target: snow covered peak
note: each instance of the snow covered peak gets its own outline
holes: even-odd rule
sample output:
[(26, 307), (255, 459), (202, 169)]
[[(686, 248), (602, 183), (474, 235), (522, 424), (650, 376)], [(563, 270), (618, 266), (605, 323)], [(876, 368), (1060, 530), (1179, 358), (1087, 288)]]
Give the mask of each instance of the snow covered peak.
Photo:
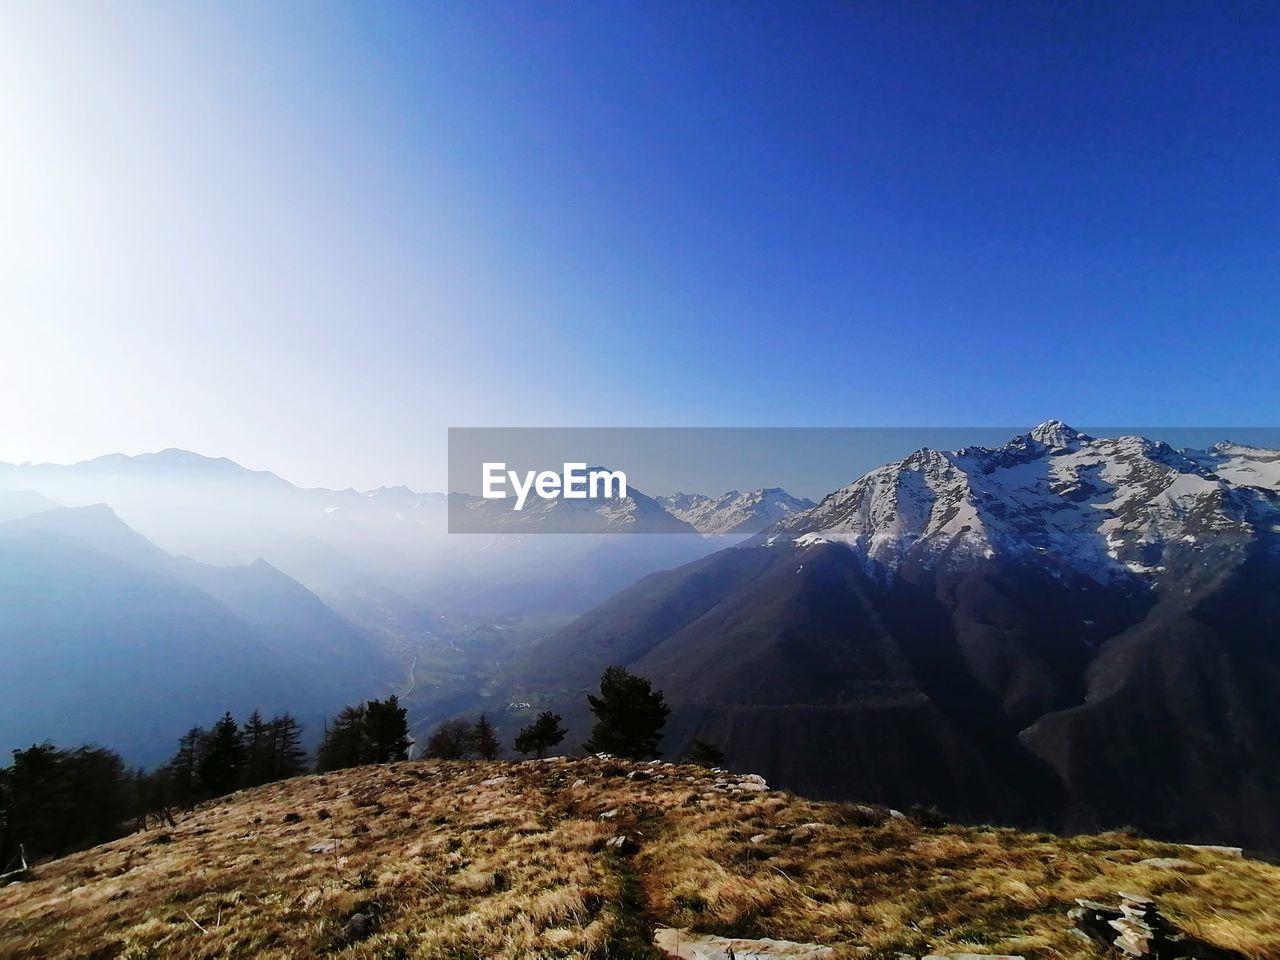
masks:
[(971, 447), (954, 452), (922, 450), (879, 468), (827, 496), (817, 507), (773, 527), (770, 542), (841, 541), (864, 555), (872, 566), (892, 571), (911, 561), (928, 565), (1001, 555), (1065, 565), (1102, 580), (1119, 575), (1154, 575), (1163, 570), (1169, 546), (1187, 547), (1224, 533), (1251, 535), (1259, 529), (1280, 529), (1280, 501), (1265, 488), (1272, 469), (1280, 470), (1280, 452), (1256, 451), (1246, 459), (1235, 446), (1228, 451), (1181, 451), (1141, 437), (1091, 438), (1053, 420), (997, 448)]
[(811, 500), (794, 497), (780, 487), (754, 490), (742, 493), (735, 489), (714, 498), (699, 494), (678, 494), (658, 500), (669, 513), (692, 526), (699, 532), (705, 534), (740, 534), (755, 533), (779, 521), (816, 506)]
[(1220, 442), (1205, 451), (1187, 451), (1188, 455), (1202, 466), (1233, 484), (1280, 492), (1280, 450), (1257, 447), (1231, 442)]
[(1049, 420), (1040, 424), (1030, 432), (1030, 437), (1034, 440), (1051, 448), (1061, 448), (1068, 447), (1075, 443), (1092, 439), (1059, 420)]

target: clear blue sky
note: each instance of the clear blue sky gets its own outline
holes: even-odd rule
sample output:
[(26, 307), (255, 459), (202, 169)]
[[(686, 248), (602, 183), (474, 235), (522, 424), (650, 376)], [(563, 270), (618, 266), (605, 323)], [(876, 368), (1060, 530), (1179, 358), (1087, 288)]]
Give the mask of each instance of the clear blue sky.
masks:
[(0, 460), (67, 459), (180, 445), (316, 484), (441, 486), (447, 425), (1028, 425), (1052, 417), (1088, 424), (1276, 424), (1280, 352), (1280, 6), (1272, 3), (596, 3), (292, 4), (26, 4), (0, 13), (0, 282), (6, 327), (0, 400), (22, 422), (0, 440)]

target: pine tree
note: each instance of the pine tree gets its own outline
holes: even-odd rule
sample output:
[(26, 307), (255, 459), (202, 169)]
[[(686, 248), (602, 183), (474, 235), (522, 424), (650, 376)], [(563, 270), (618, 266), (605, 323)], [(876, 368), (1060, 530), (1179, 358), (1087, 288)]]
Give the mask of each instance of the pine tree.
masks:
[(307, 755), (301, 744), (302, 725), (288, 712), (271, 720), (271, 738), (273, 750), (272, 765), (272, 780), (278, 780), (297, 776), (307, 771)]
[(212, 796), (218, 796), (235, 790), (239, 785), (244, 772), (245, 760), (245, 746), (238, 724), (228, 711), (214, 726), (204, 739), (202, 755), (199, 761), (198, 772), (201, 786)]
[(653, 691), (651, 681), (630, 673), (621, 667), (608, 667), (602, 675), (599, 696), (588, 695), (589, 705), (596, 718), (590, 738), (582, 747), (589, 753), (607, 753), (633, 760), (646, 759), (657, 756), (658, 746), (662, 738), (662, 729), (670, 712), (660, 691)]
[(516, 751), (526, 755), (532, 752), (539, 758), (543, 757), (546, 751), (562, 742), (567, 734), (561, 725), (562, 717), (550, 711), (542, 711), (533, 722), (522, 729), (515, 739), (514, 744)]
[(466, 758), (471, 748), (474, 734), (472, 725), (466, 721), (461, 719), (444, 721), (428, 739), (425, 750), (425, 757), (437, 759), (456, 760)]
[(198, 789), (198, 770), (202, 747), (207, 735), (202, 727), (191, 727), (180, 739), (177, 751), (165, 766), (171, 780), (173, 796), (173, 802), (185, 807), (191, 806), (195, 801)]
[(501, 746), (492, 724), (488, 720), (486, 715), (482, 713), (472, 729), (470, 746), (472, 751), (482, 760), (496, 760), (501, 752)]
[(724, 755), (722, 750), (715, 745), (696, 737), (690, 744), (686, 756), (687, 762), (706, 767), (719, 767), (724, 765)]
[(331, 725), (327, 725), (323, 740), (317, 752), (317, 772), (323, 772), (353, 767), (369, 761), (370, 750), (366, 742), (365, 727), (366, 710), (364, 703), (343, 708)]
[(371, 700), (366, 704), (365, 732), (370, 752), (368, 762), (383, 763), (407, 759), (410, 742), (407, 718), (407, 710), (399, 705), (398, 697), (393, 694), (385, 701)]
[(273, 767), (274, 751), (270, 726), (264, 719), (256, 708), (243, 725), (242, 734), (246, 756), (243, 784), (247, 786), (259, 785), (275, 779)]

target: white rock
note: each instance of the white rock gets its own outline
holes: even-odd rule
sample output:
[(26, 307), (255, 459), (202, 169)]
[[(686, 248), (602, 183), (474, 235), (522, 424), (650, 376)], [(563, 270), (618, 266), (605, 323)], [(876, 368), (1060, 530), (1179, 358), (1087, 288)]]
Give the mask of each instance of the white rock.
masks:
[(484, 786), (486, 787), (499, 785), (506, 782), (509, 778), (504, 775), (487, 779), (480, 782), (480, 786)]
[(612, 819), (616, 817), (619, 811), (617, 807), (600, 814), (598, 819)]
[(1226, 856), (1244, 859), (1244, 854), (1243, 848), (1232, 846), (1188, 844), (1186, 846), (1190, 849), (1201, 850)]
[(1166, 869), (1187, 872), (1204, 872), (1204, 868), (1193, 862), (1179, 858), (1149, 858), (1139, 861), (1139, 865), (1160, 869)]
[(309, 853), (324, 854), (336, 851), (340, 845), (340, 839), (331, 837), (320, 840), (307, 848)]
[(835, 956), (832, 948), (815, 944), (769, 939), (728, 938), (693, 933), (686, 929), (660, 927), (655, 930), (653, 942), (666, 956), (680, 960), (728, 960), (731, 954), (740, 960), (826, 960)]

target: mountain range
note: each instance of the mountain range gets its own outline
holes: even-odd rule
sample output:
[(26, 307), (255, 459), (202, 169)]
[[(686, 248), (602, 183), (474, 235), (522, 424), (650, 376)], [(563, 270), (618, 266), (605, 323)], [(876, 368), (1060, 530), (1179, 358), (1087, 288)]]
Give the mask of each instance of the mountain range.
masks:
[[(348, 703), (399, 688), (423, 725), (430, 725), (485, 683), (493, 664), (535, 631), (563, 623), (648, 573), (701, 557), (720, 547), (636, 489), (620, 509), (586, 513), (587, 536), (536, 536), (543, 500), (498, 533), (449, 537), (445, 530), (449, 500), (484, 509), (494, 501), (413, 491), (403, 486), (364, 491), (299, 488), (273, 473), (246, 469), (230, 460), (173, 449), (138, 456), (110, 455), (74, 464), (0, 464), (0, 651), (11, 668), (0, 681), (0, 699), (11, 707), (0, 718), (0, 749), (51, 738), (59, 742), (101, 741), (121, 749), (129, 760), (150, 763), (170, 752), (177, 735), (194, 723), (207, 723), (224, 711), (292, 710), (317, 733), (324, 715)], [(664, 536), (611, 536), (636, 525)]]
[(638, 492), (618, 517), (681, 525), (682, 534), (658, 536), (526, 536), (524, 531), (447, 538), (441, 531), (449, 497), (390, 487), (371, 492), (303, 490), (277, 477), (179, 451), (58, 466), (0, 466), (0, 569), (0, 644), (12, 668), (1, 691), (20, 737), (144, 742), (180, 710), (184, 724), (288, 689), (293, 701), (269, 700), (269, 709), (315, 710), (382, 692), (401, 669), (419, 734), (449, 714), (487, 709), (506, 733), (543, 708), (562, 712), (577, 744), (588, 730), (584, 696), (606, 665), (623, 665), (654, 680), (673, 706), (665, 750), (679, 756), (695, 736), (720, 744), (732, 762), (808, 795), (894, 804), (936, 804), (957, 817), (1072, 830), (1133, 824), (1164, 836), (1280, 848), (1280, 698), (1280, 452), (1227, 442), (1187, 451), (1139, 436), (1092, 437), (1053, 420), (997, 446), (917, 451), (870, 471), (812, 504), (777, 490), (654, 498)]
[[(299, 487), (270, 472), (250, 470), (227, 459), (170, 449), (136, 456), (113, 454), (73, 464), (0, 464), (0, 489), (13, 496), (38, 497), (44, 506), (107, 503), (126, 523), (168, 551), (218, 565), (247, 564), (261, 557), (307, 586), (338, 611), (372, 629), (394, 634), (424, 626), (444, 615), (470, 617), (531, 612), (578, 614), (640, 576), (709, 553), (723, 544), (706, 540), (701, 534), (727, 532), (715, 517), (689, 522), (634, 487), (621, 505), (537, 500), (517, 514), (508, 503), (461, 494), (421, 493), (400, 485), (365, 491)], [(782, 490), (719, 496), (725, 514), (736, 510), (735, 535), (754, 533), (783, 515), (770, 505), (794, 501)], [(618, 532), (665, 533), (661, 543), (610, 546)], [(447, 535), (451, 517), (458, 528), (484, 531), (464, 537)], [(604, 574), (598, 559), (602, 548), (610, 557)], [(576, 533), (573, 537), (545, 536), (547, 530)]]
[(1205, 451), (1181, 451), (1141, 437), (1092, 438), (1053, 420), (998, 447), (918, 451), (866, 474), (742, 544), (638, 582), (532, 648), (509, 682), (519, 701), (562, 707), (576, 734), (586, 729), (581, 700), (604, 664), (621, 664), (652, 679), (674, 705), (667, 749), (677, 755), (694, 735), (720, 744), (732, 761), (806, 794), (907, 804), (931, 802), (959, 816), (1073, 829), (1134, 824), (1167, 836), (1280, 845), (1280, 700), (1280, 499), (1276, 452), (1223, 443)]
[(744, 493), (732, 490), (718, 497), (696, 494), (677, 493), (671, 496), (658, 498), (658, 502), (672, 515), (694, 527), (699, 533), (725, 535), (755, 533), (794, 514), (816, 506), (811, 500), (794, 497), (781, 488), (766, 488)]

